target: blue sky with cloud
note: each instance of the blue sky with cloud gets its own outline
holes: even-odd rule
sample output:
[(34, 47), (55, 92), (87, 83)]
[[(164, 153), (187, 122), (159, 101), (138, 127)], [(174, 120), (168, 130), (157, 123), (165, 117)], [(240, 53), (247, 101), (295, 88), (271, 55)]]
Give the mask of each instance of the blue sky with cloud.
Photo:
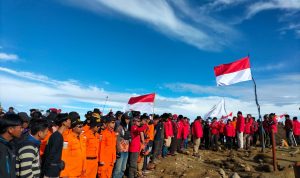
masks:
[(156, 112), (164, 111), (182, 113), (191, 117), (204, 114), (224, 96), (229, 110), (235, 112), (239, 109), (256, 115), (252, 82), (246, 82), (228, 87), (216, 87), (213, 66), (230, 62), (250, 54), (252, 72), (257, 81), (259, 98), (263, 112), (291, 113), (299, 116), (300, 86), (300, 0), (275, 0), (261, 1), (239, 0), (208, 0), (204, 1), (164, 0), (145, 1), (139, 0), (122, 1), (118, 0), (69, 0), (63, 1), (55, 0), (25, 1), (1, 1), (0, 88), (0, 99), (4, 108), (13, 105), (20, 110), (26, 110), (31, 107), (46, 108), (52, 106), (59, 107), (66, 111), (77, 110), (82, 113), (93, 107), (103, 107), (106, 95), (109, 97), (106, 108), (122, 109), (129, 97), (135, 94), (157, 92)]

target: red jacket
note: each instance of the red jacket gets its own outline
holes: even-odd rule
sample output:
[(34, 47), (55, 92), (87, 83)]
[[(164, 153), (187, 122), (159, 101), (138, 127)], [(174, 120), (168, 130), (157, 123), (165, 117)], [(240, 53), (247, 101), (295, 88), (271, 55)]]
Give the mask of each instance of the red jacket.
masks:
[(175, 136), (173, 134), (172, 122), (169, 118), (166, 122), (164, 122), (165, 136), (165, 138), (171, 137)]
[(134, 125), (131, 127), (131, 131), (130, 132), (132, 140), (130, 143), (129, 148), (129, 152), (140, 152), (141, 141), (140, 140), (140, 133), (144, 131), (149, 127), (146, 124), (141, 127), (137, 127), (139, 126)]
[(188, 122), (183, 122), (184, 125), (183, 130), (183, 139), (184, 139), (188, 138), (190, 126)]
[(184, 125), (182, 120), (181, 120), (177, 122), (177, 130), (178, 128), (177, 133), (177, 139), (182, 139), (183, 137), (183, 133)]
[(219, 133), (222, 134), (224, 133), (224, 129), (226, 124), (222, 121), (220, 121), (219, 124)]
[(293, 121), (293, 132), (295, 136), (299, 136), (300, 134), (300, 123), (297, 119), (296, 121)]
[(216, 121), (215, 121), (211, 123), (210, 126), (211, 130), (211, 134), (215, 135), (219, 134), (219, 123)]
[(274, 133), (277, 133), (277, 123), (278, 125), (276, 117), (273, 118), (273, 123), (270, 127), (270, 132), (271, 130), (272, 129)]
[(251, 134), (252, 120), (252, 118), (250, 118), (248, 122), (245, 123), (244, 132), (246, 134)]
[(233, 125), (231, 124), (227, 124), (224, 129), (225, 136), (230, 137), (235, 137), (235, 130)]
[(192, 135), (197, 138), (202, 138), (203, 136), (203, 132), (202, 125), (200, 121), (201, 120), (196, 120), (193, 124), (192, 131)]
[(253, 134), (257, 132), (258, 131), (258, 127), (259, 127), (257, 122), (255, 121), (252, 122), (251, 130), (251, 134)]
[(241, 132), (240, 133), (244, 132), (245, 126), (245, 120), (243, 116), (238, 117), (240, 116), (237, 117), (237, 121), (236, 128), (237, 132)]
[(263, 127), (265, 131), (266, 132), (270, 132), (269, 125), (268, 127), (268, 122), (269, 121), (265, 120), (263, 122)]

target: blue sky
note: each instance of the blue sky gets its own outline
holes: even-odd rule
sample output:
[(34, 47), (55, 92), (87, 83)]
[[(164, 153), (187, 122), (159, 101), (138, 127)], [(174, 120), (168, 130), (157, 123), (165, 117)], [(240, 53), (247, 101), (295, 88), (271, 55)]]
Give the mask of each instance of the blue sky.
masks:
[(240, 110), (256, 115), (252, 82), (246, 82), (227, 87), (216, 87), (213, 66), (230, 62), (250, 54), (252, 73), (257, 81), (259, 98), (263, 113), (274, 112), (281, 114), (286, 112), (299, 116), (300, 86), (300, 0), (275, 0), (261, 1), (239, 0), (207, 0), (203, 1), (165, 0), (146, 1), (136, 0), (127, 1), (115, 0), (68, 0), (64, 1), (52, 0), (28, 1), (16, 0), (1, 2), (0, 95), (1, 104), (6, 108), (12, 104), (19, 110), (27, 110), (32, 107), (44, 109), (52, 106), (61, 108), (66, 111), (76, 110), (82, 114), (92, 107), (103, 107), (105, 96), (109, 97), (106, 108), (115, 110), (122, 109), (131, 95), (154, 92), (158, 94), (156, 102), (156, 112), (165, 112), (182, 113), (191, 117), (204, 114), (223, 97), (225, 97), (227, 109), (234, 112)]

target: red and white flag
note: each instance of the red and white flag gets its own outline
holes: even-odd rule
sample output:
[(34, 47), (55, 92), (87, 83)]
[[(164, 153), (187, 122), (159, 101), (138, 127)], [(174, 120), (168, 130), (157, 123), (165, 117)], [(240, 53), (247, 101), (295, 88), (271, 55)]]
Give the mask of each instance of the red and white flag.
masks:
[(234, 62), (226, 64), (222, 64), (218, 66), (214, 67), (215, 76), (216, 76), (217, 85), (220, 86), (235, 84), (236, 83), (245, 81), (252, 80), (252, 78), (250, 66), (250, 62), (249, 57), (245, 57)]
[(150, 93), (152, 94), (148, 94), (135, 97), (131, 97), (128, 102), (126, 110), (128, 111), (129, 110), (139, 111), (143, 112), (152, 113), (153, 111), (155, 97), (155, 93)]

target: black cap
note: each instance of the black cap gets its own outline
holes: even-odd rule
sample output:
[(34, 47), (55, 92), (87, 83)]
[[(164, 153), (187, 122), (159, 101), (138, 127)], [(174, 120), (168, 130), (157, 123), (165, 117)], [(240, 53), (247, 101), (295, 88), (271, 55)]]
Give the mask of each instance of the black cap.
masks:
[(102, 123), (100, 118), (92, 117), (90, 119), (90, 127), (100, 126), (104, 123)]

